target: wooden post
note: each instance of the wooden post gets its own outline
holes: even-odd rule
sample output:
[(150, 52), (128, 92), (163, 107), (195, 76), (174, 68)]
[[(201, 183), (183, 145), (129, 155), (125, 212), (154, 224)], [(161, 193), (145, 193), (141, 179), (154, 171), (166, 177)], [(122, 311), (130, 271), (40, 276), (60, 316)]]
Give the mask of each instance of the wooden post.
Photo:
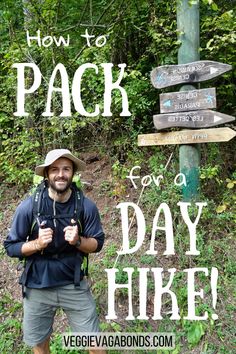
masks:
[[(178, 53), (178, 64), (183, 64), (199, 60), (199, 45), (199, 2), (189, 6), (189, 0), (177, 0), (177, 27), (179, 35), (178, 36), (181, 43)], [(192, 199), (196, 199), (198, 195), (200, 186), (199, 179), (200, 155), (200, 146), (197, 144), (193, 145), (181, 145), (179, 150), (180, 172), (186, 175), (187, 186), (183, 188), (183, 199), (187, 201)], [(196, 88), (191, 85), (185, 85), (179, 90), (184, 91), (193, 90)]]

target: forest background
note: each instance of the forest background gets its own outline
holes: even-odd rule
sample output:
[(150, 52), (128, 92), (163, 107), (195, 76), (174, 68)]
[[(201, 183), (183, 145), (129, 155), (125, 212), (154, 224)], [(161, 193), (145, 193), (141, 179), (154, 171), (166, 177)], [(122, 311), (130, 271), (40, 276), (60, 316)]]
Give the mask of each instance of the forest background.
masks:
[[(160, 92), (152, 87), (150, 80), (150, 71), (157, 66), (177, 63), (177, 54), (180, 43), (177, 38), (178, 32), (176, 21), (176, 1), (125, 1), (121, 0), (105, 1), (23, 0), (9, 1), (0, 1), (0, 79), (1, 83), (0, 120), (0, 190), (1, 204), (0, 208), (1, 238), (6, 237), (9, 218), (22, 197), (32, 187), (33, 173), (36, 164), (41, 163), (47, 151), (53, 148), (65, 147), (85, 158), (90, 164), (96, 163), (93, 196), (100, 207), (107, 238), (102, 255), (91, 262), (91, 273), (96, 275), (93, 288), (102, 320), (102, 329), (108, 331), (131, 331), (144, 332), (163, 331), (176, 333), (176, 349), (171, 353), (233, 353), (235, 346), (235, 226), (236, 180), (235, 139), (227, 143), (215, 144), (202, 144), (200, 173), (201, 187), (199, 199), (208, 203), (207, 211), (201, 216), (201, 224), (198, 230), (198, 248), (201, 252), (199, 257), (186, 257), (185, 253), (188, 242), (187, 232), (178, 215), (176, 204), (181, 198), (181, 190), (174, 185), (173, 181), (179, 170), (177, 146), (142, 148), (137, 147), (137, 134), (154, 132), (152, 116), (159, 112), (159, 93), (177, 91), (176, 87), (165, 89)], [(173, 321), (169, 320), (170, 299), (166, 297), (163, 307), (164, 319), (160, 321), (125, 321), (127, 300), (125, 288), (117, 294), (118, 317), (116, 321), (105, 321), (107, 308), (103, 294), (107, 291), (107, 285), (104, 281), (104, 269), (114, 264), (121, 241), (120, 216), (114, 205), (125, 200), (137, 202), (140, 196), (141, 188), (135, 191), (126, 176), (134, 165), (140, 165), (142, 174), (165, 175), (165, 184), (158, 187), (154, 185), (148, 187), (140, 200), (140, 206), (145, 209), (147, 223), (151, 221), (159, 204), (165, 202), (170, 205), (175, 217), (175, 233), (176, 257), (164, 257), (165, 238), (160, 236), (157, 242), (160, 252), (158, 258), (139, 252), (132, 256), (120, 257), (118, 264), (119, 269), (131, 264), (136, 267), (157, 267), (161, 265), (167, 269), (172, 266), (181, 270), (195, 266), (210, 268), (214, 266), (219, 270), (217, 311), (220, 320), (194, 321)], [(213, 60), (233, 65), (232, 71), (198, 87), (217, 87), (217, 111), (236, 116), (236, 47), (236, 1), (200, 0), (200, 56), (202, 60)], [(127, 93), (131, 116), (121, 117), (121, 94), (114, 90), (112, 97), (112, 117), (83, 117), (72, 108), (72, 117), (61, 117), (61, 94), (54, 95), (52, 105), (54, 113), (53, 117), (44, 117), (49, 79), (56, 64), (61, 62), (65, 67), (71, 83), (74, 73), (79, 66), (89, 62), (98, 65), (100, 71), (96, 75), (91, 70), (83, 77), (82, 94), (84, 107), (92, 112), (96, 103), (103, 107), (104, 79), (100, 63), (113, 63), (114, 80), (119, 74), (118, 64), (123, 63), (127, 65), (122, 83)], [(21, 344), (21, 301), (14, 299), (7, 276), (11, 279), (10, 273), (3, 276), (1, 297), (0, 352), (28, 353), (28, 349)], [(16, 111), (16, 98), (17, 76), (12, 64), (32, 61), (40, 68), (43, 78), (40, 88), (26, 99), (27, 117), (17, 117), (12, 114)], [(52, 45), (46, 48), (35, 43), (29, 48), (26, 39), (26, 29), (33, 37), (39, 29), (42, 36), (70, 36), (69, 47)], [(186, 314), (187, 302), (186, 278), (182, 272), (176, 276), (173, 286), (182, 313)], [(204, 284), (205, 300), (199, 301), (198, 312), (213, 312), (210, 285), (199, 278), (199, 289)], [(56, 332), (51, 348), (54, 353), (64, 353), (60, 346), (60, 336)], [(154, 286), (150, 279), (147, 308), (152, 312)], [(1, 263), (12, 269), (17, 263), (8, 260), (1, 247)], [(138, 272), (134, 278), (134, 304), (138, 306)], [(95, 38), (106, 34), (106, 44), (100, 48), (95, 45)], [(89, 48), (83, 36), (86, 30), (94, 37)], [(122, 271), (117, 281), (123, 283), (127, 280)], [(32, 77), (29, 73), (27, 83), (32, 85)], [(234, 123), (227, 125), (235, 128)], [(151, 225), (146, 234), (150, 234)]]

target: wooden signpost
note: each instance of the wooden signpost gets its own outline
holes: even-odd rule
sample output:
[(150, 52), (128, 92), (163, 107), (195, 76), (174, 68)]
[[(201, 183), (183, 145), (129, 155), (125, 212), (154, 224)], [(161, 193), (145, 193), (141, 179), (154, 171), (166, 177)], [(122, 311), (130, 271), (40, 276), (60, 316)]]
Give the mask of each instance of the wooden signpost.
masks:
[(154, 87), (159, 89), (183, 83), (191, 83), (204, 81), (209, 80), (231, 70), (232, 66), (227, 64), (219, 63), (219, 62), (204, 60), (206, 61), (196, 61), (191, 63), (175, 65), (167, 65), (158, 67), (152, 70), (151, 75), (151, 81)]
[(183, 91), (175, 92), (160, 94), (160, 112), (162, 113), (177, 112), (191, 110), (195, 110), (212, 108), (216, 108), (216, 93), (215, 88), (206, 88), (208, 89), (203, 89), (187, 91)]
[[(221, 113), (209, 110), (216, 107), (216, 97), (215, 88), (200, 89), (198, 90), (191, 84), (199, 82), (206, 81), (232, 70), (232, 65), (217, 62), (208, 60), (199, 60), (199, 49), (200, 45), (199, 36), (199, 2), (190, 5), (188, 0), (179, 0), (177, 6), (177, 28), (181, 29), (178, 37), (181, 43), (178, 52), (178, 65), (166, 65), (158, 67), (152, 70), (151, 75), (151, 81), (154, 87), (159, 89), (179, 84), (185, 84), (178, 92), (164, 93), (160, 95), (160, 114), (153, 116), (154, 124), (157, 130), (175, 127), (194, 128), (207, 128), (235, 120), (234, 117)], [(218, 142), (228, 141), (236, 136), (236, 131), (226, 127), (224, 128), (202, 129), (184, 130), (172, 132), (164, 132), (153, 134), (138, 135), (138, 146), (144, 146), (159, 145), (180, 144), (179, 155), (179, 159), (180, 171), (186, 175), (187, 184), (183, 189), (183, 196), (184, 200), (190, 200), (197, 197), (199, 192), (199, 178), (200, 154), (199, 143)]]
[(167, 132), (150, 134), (140, 135), (138, 137), (138, 146), (148, 146), (158, 145), (181, 144), (191, 144), (213, 142), (225, 142), (230, 140), (236, 136), (236, 131), (233, 130), (227, 127), (223, 128), (204, 129), (196, 130), (183, 130), (175, 132)]
[(173, 127), (198, 128), (203, 128), (215, 126), (236, 120), (233, 116), (228, 115), (218, 112), (210, 110), (199, 110), (197, 111), (190, 111), (178, 113), (161, 114), (155, 115), (153, 117), (154, 124), (156, 129), (160, 130)]

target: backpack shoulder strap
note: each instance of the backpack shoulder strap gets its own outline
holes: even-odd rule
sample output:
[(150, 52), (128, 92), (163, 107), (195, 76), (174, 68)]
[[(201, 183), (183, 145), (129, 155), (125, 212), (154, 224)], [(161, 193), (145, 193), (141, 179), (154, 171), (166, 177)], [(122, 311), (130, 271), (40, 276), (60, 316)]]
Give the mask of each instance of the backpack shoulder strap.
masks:
[(31, 235), (33, 230), (33, 229), (37, 221), (37, 219), (41, 214), (41, 210), (43, 194), (47, 186), (47, 182), (44, 180), (36, 187), (36, 189), (32, 197), (32, 218), (31, 231)]
[(47, 184), (45, 180), (43, 180), (36, 188), (36, 189), (33, 196), (33, 207), (32, 212), (33, 210), (33, 215), (35, 218), (40, 216), (41, 210), (42, 200), (43, 194), (47, 186)]
[[(74, 182), (72, 185), (73, 190), (74, 188), (75, 196), (75, 211), (74, 211), (77, 223), (79, 224), (81, 234), (83, 231), (83, 207), (84, 195), (81, 189), (78, 188)], [(85, 276), (89, 276), (88, 275), (89, 257), (87, 253), (82, 254), (84, 255), (83, 267), (84, 273)]]
[(78, 188), (74, 182), (72, 184), (72, 188), (74, 192), (74, 205), (75, 205), (74, 209), (74, 213), (75, 219), (78, 224), (80, 228), (80, 231), (82, 234), (83, 230), (83, 223), (82, 219), (83, 215), (83, 204), (84, 196), (82, 190)]

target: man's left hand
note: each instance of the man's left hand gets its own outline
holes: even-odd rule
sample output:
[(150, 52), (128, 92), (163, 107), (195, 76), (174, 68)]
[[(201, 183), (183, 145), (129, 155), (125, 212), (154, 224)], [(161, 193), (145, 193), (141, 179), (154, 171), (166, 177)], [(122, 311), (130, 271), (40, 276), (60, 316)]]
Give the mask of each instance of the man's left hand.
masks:
[(76, 225), (74, 226), (69, 226), (65, 227), (63, 231), (65, 232), (65, 240), (69, 242), (69, 244), (74, 245), (76, 244), (79, 239), (78, 228), (78, 226)]

